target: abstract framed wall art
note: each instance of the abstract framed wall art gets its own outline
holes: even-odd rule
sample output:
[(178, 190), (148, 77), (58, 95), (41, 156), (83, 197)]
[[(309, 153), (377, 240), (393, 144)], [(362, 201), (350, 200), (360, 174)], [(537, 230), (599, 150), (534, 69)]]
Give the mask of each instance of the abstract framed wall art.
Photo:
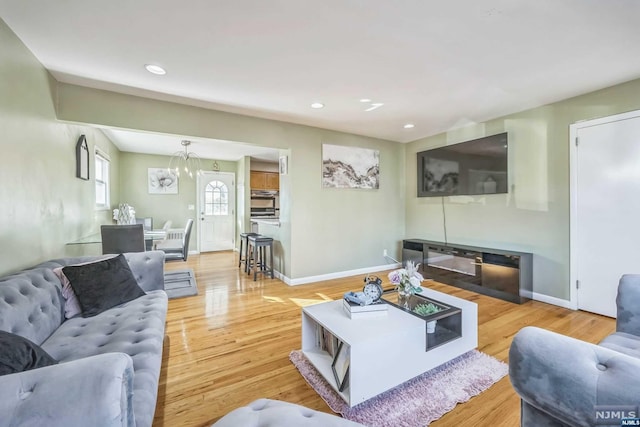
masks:
[(379, 150), (367, 149), (365, 148), (323, 144), (322, 149), (323, 169), (322, 184), (323, 188), (344, 188), (379, 189), (379, 159), (380, 155)]
[(148, 168), (148, 194), (178, 194), (178, 178), (175, 172), (166, 168)]

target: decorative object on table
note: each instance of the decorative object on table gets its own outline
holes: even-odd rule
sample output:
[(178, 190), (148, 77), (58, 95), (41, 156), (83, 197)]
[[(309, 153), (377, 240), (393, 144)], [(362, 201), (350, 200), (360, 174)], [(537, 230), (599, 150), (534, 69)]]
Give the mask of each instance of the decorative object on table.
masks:
[(455, 407), (457, 403), (463, 403), (485, 391), (508, 373), (508, 365), (480, 351), (473, 350), (439, 366), (388, 391), (350, 408), (347, 404), (306, 358), (301, 351), (292, 351), (288, 357), (313, 389), (317, 392), (333, 411), (340, 414), (345, 418), (368, 426), (385, 427), (394, 427), (400, 425), (410, 427), (422, 427), (441, 417)]
[(178, 194), (178, 176), (174, 170), (163, 168), (148, 168), (148, 194)]
[(409, 308), (409, 298), (417, 292), (423, 291), (420, 283), (425, 280), (421, 273), (418, 272), (419, 265), (409, 260), (404, 268), (392, 271), (388, 276), (389, 280), (394, 284), (398, 294), (398, 305), (399, 305), (407, 309)]
[[(417, 305), (413, 308), (413, 312), (421, 316), (425, 317), (439, 312), (444, 310), (444, 309), (430, 302), (428, 303), (422, 303)], [(434, 333), (437, 324), (437, 320), (434, 320), (427, 322), (427, 333)]]
[(88, 144), (86, 138), (83, 133), (79, 138), (76, 145), (76, 177), (85, 180), (89, 180), (89, 153)]
[(345, 298), (343, 301), (343, 308), (345, 312), (350, 319), (357, 319), (374, 317), (385, 316), (387, 315), (389, 305), (381, 300), (368, 305), (360, 305)]
[(288, 173), (288, 157), (286, 156), (280, 156), (279, 159), (279, 174), (282, 175), (287, 175)]
[(188, 140), (182, 140), (180, 144), (184, 147), (184, 151), (178, 151), (171, 156), (168, 169), (174, 171), (178, 178), (182, 172), (192, 178), (196, 175), (200, 175), (201, 171), (201, 165), (200, 158), (196, 153), (187, 151), (192, 142)]
[(121, 203), (118, 208), (113, 210), (113, 218), (117, 223), (119, 225), (136, 224), (135, 209), (131, 206), (126, 203)]
[(366, 149), (364, 148), (323, 144), (323, 175), (322, 182), (324, 188), (344, 188), (379, 189), (379, 150)]
[(365, 277), (363, 289), (361, 292), (348, 292), (343, 295), (343, 307), (345, 311), (351, 319), (355, 318), (376, 316), (377, 315), (386, 315), (388, 307), (386, 303), (381, 298), (383, 293), (382, 284), (382, 280), (376, 276), (369, 275)]

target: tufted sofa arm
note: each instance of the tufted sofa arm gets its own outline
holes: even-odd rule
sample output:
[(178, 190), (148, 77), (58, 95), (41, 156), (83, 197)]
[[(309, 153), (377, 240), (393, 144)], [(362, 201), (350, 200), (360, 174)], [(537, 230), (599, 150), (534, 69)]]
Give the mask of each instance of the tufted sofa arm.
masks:
[(135, 427), (132, 401), (133, 364), (131, 358), (123, 353), (107, 353), (56, 365), (4, 376), (0, 376), (0, 425), (8, 427), (34, 427), (38, 426), (57, 427), (80, 427), (91, 426), (114, 427)]
[(619, 282), (617, 298), (616, 297), (617, 311), (617, 332), (621, 332), (628, 333), (633, 335), (640, 336), (640, 307), (637, 302), (640, 301), (640, 274), (626, 274), (621, 277)]
[[(558, 425), (579, 426), (595, 426), (596, 406), (638, 405), (640, 398), (640, 381), (638, 381), (640, 369), (640, 360), (630, 356), (599, 346), (535, 327), (525, 327), (514, 337), (509, 354), (509, 372), (511, 383), (523, 401), (522, 426)], [(535, 420), (528, 418), (528, 414), (539, 414), (547, 420), (554, 420), (558, 423), (542, 423), (537, 415)], [(524, 409), (529, 404), (533, 409)]]

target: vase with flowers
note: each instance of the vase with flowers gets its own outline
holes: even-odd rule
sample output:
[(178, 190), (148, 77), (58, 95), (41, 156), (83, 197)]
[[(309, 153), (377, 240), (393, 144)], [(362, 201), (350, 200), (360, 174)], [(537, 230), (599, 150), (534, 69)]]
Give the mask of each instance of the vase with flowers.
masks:
[(398, 294), (398, 304), (404, 308), (409, 309), (409, 301), (411, 296), (418, 292), (422, 291), (421, 282), (424, 281), (424, 277), (418, 272), (419, 263), (417, 264), (412, 261), (407, 261), (405, 268), (392, 271), (388, 276), (392, 284), (394, 284)]

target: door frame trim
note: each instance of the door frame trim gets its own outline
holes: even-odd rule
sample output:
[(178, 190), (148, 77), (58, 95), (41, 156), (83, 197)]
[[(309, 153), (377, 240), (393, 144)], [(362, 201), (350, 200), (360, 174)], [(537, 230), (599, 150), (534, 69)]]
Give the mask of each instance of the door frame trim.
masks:
[(233, 248), (235, 251), (236, 224), (237, 218), (237, 191), (236, 172), (205, 171), (201, 171), (201, 174), (197, 175), (196, 184), (196, 213), (198, 221), (197, 234), (197, 238), (198, 252), (201, 253), (201, 240), (202, 228), (200, 225), (202, 221), (201, 216), (202, 208), (201, 204), (200, 185), (205, 174), (230, 176), (232, 180), (232, 188), (230, 191), (234, 191), (234, 205), (232, 206), (233, 212), (233, 229), (232, 231), (233, 235), (232, 240), (233, 244)]
[(602, 125), (608, 123), (631, 119), (640, 117), (640, 110), (632, 111), (589, 120), (581, 121), (570, 125), (569, 130), (569, 154), (570, 184), (569, 191), (570, 207), (569, 230), (570, 235), (569, 260), (569, 273), (570, 305), (572, 309), (578, 310), (578, 290), (576, 284), (578, 279), (577, 270), (577, 236), (578, 232), (577, 228), (578, 214), (577, 210), (578, 202), (577, 194), (578, 186), (577, 155), (578, 146), (575, 142), (580, 130), (585, 128)]

